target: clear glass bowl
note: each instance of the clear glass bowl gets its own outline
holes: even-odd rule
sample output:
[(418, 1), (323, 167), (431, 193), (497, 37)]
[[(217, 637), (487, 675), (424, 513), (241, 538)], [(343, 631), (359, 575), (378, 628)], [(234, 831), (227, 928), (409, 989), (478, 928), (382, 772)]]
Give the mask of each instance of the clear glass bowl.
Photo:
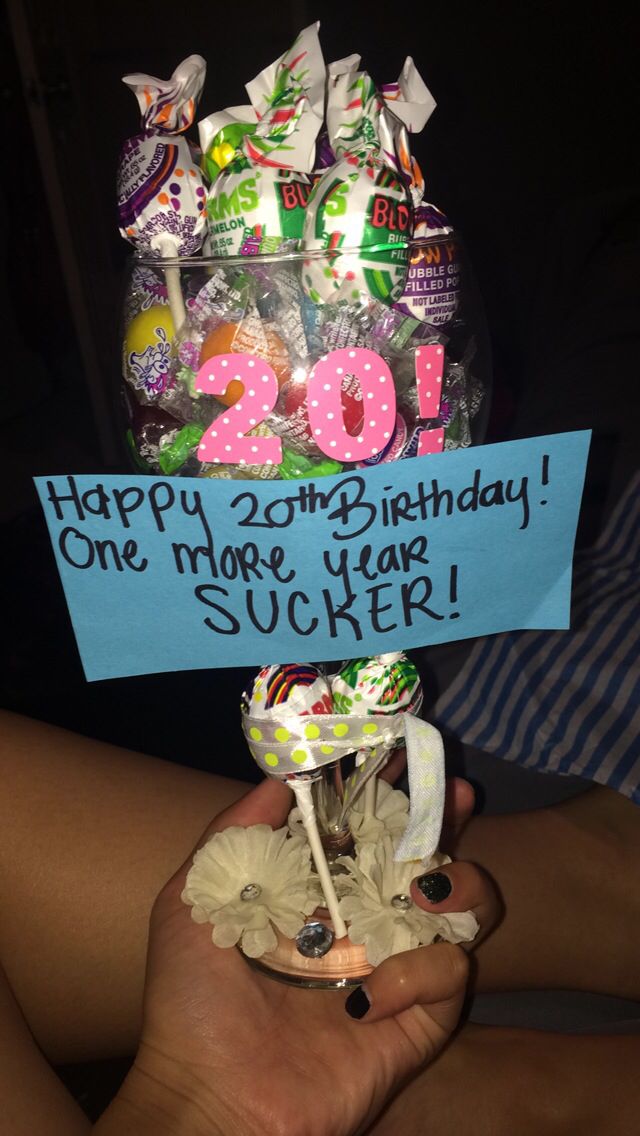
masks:
[[(491, 383), (488, 337), (481, 303), (462, 244), (454, 234), (401, 246), (253, 256), (164, 260), (134, 257), (125, 295), (122, 343), (122, 400), (127, 460), (141, 471), (154, 474), (254, 479), (319, 476), (416, 455), (425, 445), (420, 435), (429, 431), (431, 448), (440, 446), (434, 430), (442, 429), (441, 445), (447, 450), (480, 442), (485, 433)], [(336, 448), (317, 426), (318, 412), (310, 408), (309, 380), (322, 361), (345, 349), (374, 352), (390, 368), (395, 407), (377, 391), (363, 391), (363, 355), (356, 355), (352, 374), (347, 365), (326, 416), (337, 420), (357, 443)], [(204, 363), (237, 354), (240, 371), (242, 354), (265, 362), (274, 380), (249, 408), (247, 383), (232, 378), (224, 393), (213, 395), (198, 381)], [(416, 381), (416, 352), (425, 350), (443, 372), (436, 405), (422, 401)], [(264, 439), (276, 437), (281, 445), (265, 444)], [(222, 434), (225, 442), (212, 440), (212, 433)], [(246, 439), (239, 451), (235, 437)], [(231, 410), (240, 413), (225, 424)]]

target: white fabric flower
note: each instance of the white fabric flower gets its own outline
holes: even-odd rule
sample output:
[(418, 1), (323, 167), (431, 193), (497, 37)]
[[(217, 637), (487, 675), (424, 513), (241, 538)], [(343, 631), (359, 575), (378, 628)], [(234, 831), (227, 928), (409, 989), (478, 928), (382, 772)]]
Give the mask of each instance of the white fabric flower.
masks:
[(352, 892), (340, 900), (340, 913), (349, 925), (349, 937), (353, 943), (364, 945), (369, 963), (376, 966), (391, 955), (433, 942), (437, 938), (454, 943), (472, 941), (480, 927), (472, 912), (441, 915), (426, 912), (412, 904), (404, 911), (391, 903), (394, 897), (409, 896), (411, 880), (416, 875), (450, 862), (450, 858), (437, 851), (426, 866), (421, 862), (397, 862), (393, 860), (394, 848), (392, 837), (386, 836), (376, 844), (364, 843), (358, 847), (356, 861), (344, 857), (341, 862), (347, 870)]
[(240, 941), (245, 954), (255, 959), (276, 947), (277, 941), (272, 924), (292, 939), (318, 904), (318, 891), (312, 873), (309, 849), (306, 845), (288, 838), (288, 828), (273, 830), (266, 824), (247, 828), (231, 827), (215, 835), (195, 854), (181, 898), (192, 907), (191, 917), (198, 923), (212, 922), (212, 940), (218, 947), (231, 947)]
[(392, 788), (386, 781), (378, 779), (376, 787), (376, 798), (375, 815), (365, 815), (364, 809), (365, 793), (361, 794), (356, 800), (349, 815), (349, 823), (352, 835), (357, 845), (368, 842), (376, 843), (384, 836), (399, 837), (404, 833), (409, 819), (409, 799), (403, 791)]

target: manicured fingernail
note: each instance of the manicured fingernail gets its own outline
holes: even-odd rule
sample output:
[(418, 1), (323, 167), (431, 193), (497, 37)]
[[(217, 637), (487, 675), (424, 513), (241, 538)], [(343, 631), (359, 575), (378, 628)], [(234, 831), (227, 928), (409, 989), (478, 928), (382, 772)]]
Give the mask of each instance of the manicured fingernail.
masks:
[(424, 897), (430, 902), (434, 904), (443, 902), (451, 893), (452, 889), (452, 885), (448, 876), (440, 872), (433, 872), (422, 875), (416, 879), (417, 886)]
[(346, 1000), (345, 1009), (350, 1016), (355, 1019), (362, 1019), (366, 1014), (370, 1008), (371, 1004), (366, 992), (362, 986), (360, 986), (353, 990)]

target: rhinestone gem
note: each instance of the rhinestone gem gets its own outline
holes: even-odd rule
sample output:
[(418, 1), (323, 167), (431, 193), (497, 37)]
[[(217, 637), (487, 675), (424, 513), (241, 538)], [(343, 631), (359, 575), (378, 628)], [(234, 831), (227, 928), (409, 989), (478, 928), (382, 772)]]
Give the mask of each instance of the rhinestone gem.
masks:
[(395, 894), (391, 900), (391, 906), (397, 910), (402, 911), (407, 911), (412, 907), (413, 902), (410, 896), (405, 894)]
[(246, 901), (255, 900), (261, 895), (262, 889), (259, 884), (251, 883), (248, 884), (241, 890), (240, 895), (241, 900)]
[(334, 942), (334, 932), (322, 922), (314, 921), (304, 925), (296, 936), (296, 944), (298, 952), (306, 958), (321, 958), (328, 952)]

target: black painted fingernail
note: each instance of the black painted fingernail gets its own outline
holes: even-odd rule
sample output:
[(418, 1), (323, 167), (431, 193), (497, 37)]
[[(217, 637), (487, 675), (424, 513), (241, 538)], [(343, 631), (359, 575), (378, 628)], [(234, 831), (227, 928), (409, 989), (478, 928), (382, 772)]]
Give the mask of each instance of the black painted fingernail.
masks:
[(444, 873), (438, 872), (433, 872), (422, 875), (416, 879), (416, 883), (423, 896), (430, 902), (434, 904), (441, 903), (451, 894), (452, 886), (450, 879)]
[(371, 1003), (363, 987), (359, 986), (350, 993), (346, 1000), (345, 1009), (350, 1016), (355, 1019), (362, 1019), (366, 1014), (370, 1008)]

